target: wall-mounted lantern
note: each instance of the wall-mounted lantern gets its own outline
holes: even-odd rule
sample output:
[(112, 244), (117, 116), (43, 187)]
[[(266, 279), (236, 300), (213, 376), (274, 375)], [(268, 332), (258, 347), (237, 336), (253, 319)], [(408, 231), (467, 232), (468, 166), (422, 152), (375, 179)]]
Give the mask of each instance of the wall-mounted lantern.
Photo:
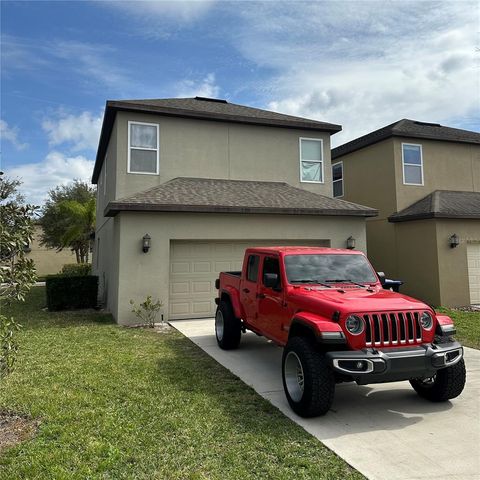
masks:
[(449, 243), (451, 248), (455, 248), (460, 244), (460, 240), (457, 234), (454, 234), (449, 237)]
[(148, 233), (144, 235), (142, 239), (142, 249), (144, 253), (147, 253), (149, 250), (151, 246), (151, 238), (149, 234)]
[(355, 238), (354, 238), (351, 236), (347, 238), (346, 243), (347, 249), (354, 249), (355, 247)]

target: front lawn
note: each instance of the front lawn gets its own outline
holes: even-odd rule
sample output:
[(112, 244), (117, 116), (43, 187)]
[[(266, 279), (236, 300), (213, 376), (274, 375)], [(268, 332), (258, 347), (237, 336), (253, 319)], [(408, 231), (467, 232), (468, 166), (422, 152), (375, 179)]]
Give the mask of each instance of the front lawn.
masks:
[(470, 312), (453, 309), (439, 308), (437, 311), (451, 317), (454, 322), (457, 332), (455, 338), (464, 345), (473, 348), (480, 349), (480, 311)]
[(21, 348), (15, 372), (0, 384), (0, 409), (27, 414), (41, 422), (35, 437), (3, 452), (0, 458), (0, 479), (80, 479), (91, 478), (114, 479), (275, 479), (310, 478), (315, 479), (364, 478), (343, 461), (176, 331), (160, 334), (147, 330), (121, 328), (112, 323), (109, 316), (96, 313), (51, 313), (41, 310), (45, 303), (43, 287), (34, 287), (25, 304), (19, 304), (3, 313), (13, 315), (24, 327), (18, 337)]

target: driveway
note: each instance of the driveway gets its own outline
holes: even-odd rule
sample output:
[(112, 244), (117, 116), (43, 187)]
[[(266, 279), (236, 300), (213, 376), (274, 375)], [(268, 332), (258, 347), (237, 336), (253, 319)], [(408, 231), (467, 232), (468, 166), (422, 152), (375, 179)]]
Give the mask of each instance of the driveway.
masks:
[(419, 398), (407, 382), (401, 382), (372, 386), (358, 386), (354, 384), (341, 384), (337, 386), (335, 399), (331, 410), (326, 416), (313, 419), (304, 419), (291, 412), (283, 392), (280, 369), (282, 349), (250, 332), (244, 335), (239, 349), (227, 352), (218, 348), (214, 334), (214, 319), (176, 321), (171, 324), (221, 364), (253, 388), (262, 396), (371, 480), (411, 480), (420, 479), (471, 480), (480, 478), (480, 351), (465, 348), (465, 358), (467, 369), (467, 385), (461, 396), (450, 402), (439, 404), (430, 403)]

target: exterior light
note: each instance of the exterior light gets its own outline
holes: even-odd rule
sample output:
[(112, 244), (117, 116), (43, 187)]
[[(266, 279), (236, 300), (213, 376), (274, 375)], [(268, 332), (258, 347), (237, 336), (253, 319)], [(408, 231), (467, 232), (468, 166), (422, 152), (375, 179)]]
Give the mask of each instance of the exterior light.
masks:
[(350, 237), (348, 237), (346, 241), (347, 249), (354, 249), (355, 247), (355, 237), (354, 239), (351, 235)]
[(449, 240), (450, 246), (451, 248), (455, 248), (460, 244), (460, 240), (457, 234), (454, 234), (450, 236)]
[(151, 246), (151, 238), (149, 234), (148, 233), (144, 235), (142, 239), (142, 249), (144, 253), (147, 253), (149, 250)]

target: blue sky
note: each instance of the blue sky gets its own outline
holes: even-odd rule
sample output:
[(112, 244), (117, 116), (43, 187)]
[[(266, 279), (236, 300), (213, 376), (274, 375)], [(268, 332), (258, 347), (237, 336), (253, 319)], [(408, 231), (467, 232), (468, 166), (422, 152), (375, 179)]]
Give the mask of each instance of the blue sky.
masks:
[(2, 171), (24, 180), (23, 190), (30, 201), (41, 204), (50, 188), (75, 178), (90, 179), (106, 99), (137, 98), (162, 98), (201, 95), (223, 98), (233, 102), (341, 124), (344, 130), (331, 139), (337, 145), (401, 118), (411, 118), (480, 131), (480, 5), (477, 1), (435, 2), (428, 1), (220, 2), (211, 0), (186, 2), (72, 1), (1, 2), (1, 134)]

